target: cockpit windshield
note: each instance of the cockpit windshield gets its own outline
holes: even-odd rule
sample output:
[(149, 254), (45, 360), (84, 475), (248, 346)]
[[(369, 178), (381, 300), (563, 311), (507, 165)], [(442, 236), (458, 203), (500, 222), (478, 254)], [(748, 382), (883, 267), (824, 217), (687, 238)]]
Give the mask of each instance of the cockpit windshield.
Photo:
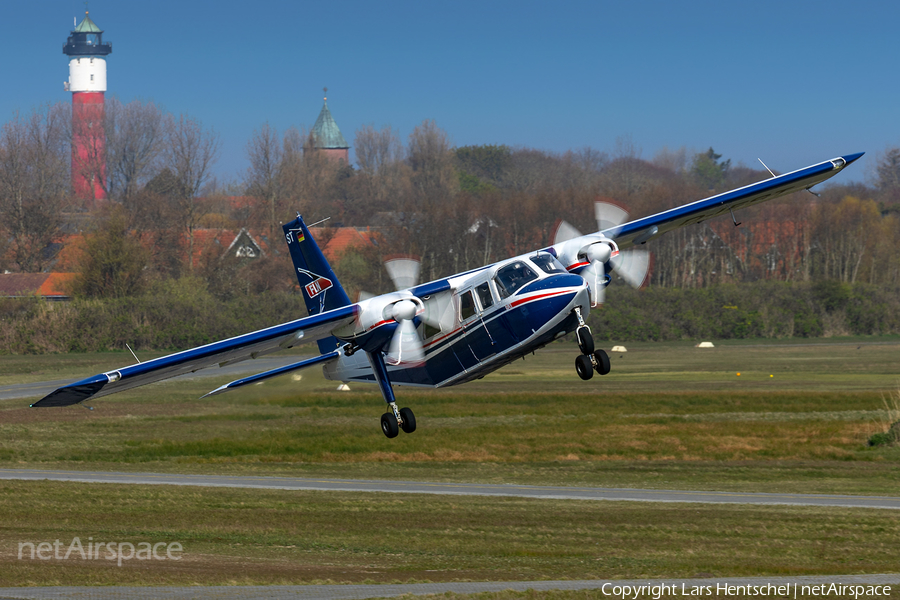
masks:
[(524, 262), (516, 261), (499, 269), (494, 279), (501, 298), (506, 298), (516, 293), (521, 287), (534, 280), (538, 279), (538, 275), (528, 266)]
[(556, 273), (567, 273), (560, 262), (549, 253), (541, 253), (534, 256), (530, 257), (530, 261), (539, 267), (540, 269), (549, 274)]

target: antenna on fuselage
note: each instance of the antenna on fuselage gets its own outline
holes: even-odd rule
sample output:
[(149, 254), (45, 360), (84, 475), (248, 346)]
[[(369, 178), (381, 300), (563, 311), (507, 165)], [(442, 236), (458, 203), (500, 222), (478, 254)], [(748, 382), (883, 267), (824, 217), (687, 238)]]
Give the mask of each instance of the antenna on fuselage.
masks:
[(330, 216), (316, 222), (306, 227), (311, 228), (328, 220), (330, 220), (331, 217)]

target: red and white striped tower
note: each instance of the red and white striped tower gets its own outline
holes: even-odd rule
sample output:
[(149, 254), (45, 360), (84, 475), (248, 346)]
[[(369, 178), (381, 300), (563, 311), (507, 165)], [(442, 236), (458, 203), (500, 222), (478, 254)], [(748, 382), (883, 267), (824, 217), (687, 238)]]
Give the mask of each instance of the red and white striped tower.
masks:
[(64, 88), (71, 92), (73, 101), (71, 177), (73, 192), (77, 197), (87, 201), (102, 200), (106, 198), (104, 183), (106, 179), (106, 157), (104, 125), (104, 95), (107, 88), (106, 56), (112, 52), (111, 43), (102, 41), (102, 31), (89, 17), (86, 11), (84, 20), (72, 31), (62, 51), (69, 57), (69, 79)]

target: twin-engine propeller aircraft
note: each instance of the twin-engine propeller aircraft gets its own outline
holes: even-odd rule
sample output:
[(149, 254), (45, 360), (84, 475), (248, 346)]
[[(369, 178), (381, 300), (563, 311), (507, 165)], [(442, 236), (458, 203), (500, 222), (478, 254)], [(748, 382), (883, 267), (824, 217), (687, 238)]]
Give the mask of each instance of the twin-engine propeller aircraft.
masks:
[(585, 319), (591, 307), (602, 303), (612, 270), (633, 286), (641, 286), (648, 272), (649, 254), (639, 247), (668, 231), (728, 213), (735, 210), (808, 188), (832, 177), (863, 154), (859, 153), (840, 157), (628, 223), (623, 210), (601, 203), (595, 208), (599, 231), (585, 236), (563, 222), (551, 246), (444, 279), (417, 285), (418, 263), (400, 258), (386, 265), (399, 291), (351, 302), (300, 216), (282, 227), (310, 316), (272, 327), (104, 373), (59, 388), (31, 406), (66, 406), (212, 366), (230, 364), (316, 340), (321, 355), (225, 384), (206, 395), (216, 394), (321, 363), (328, 380), (376, 382), (389, 408), (381, 417), (382, 432), (389, 438), (416, 430), (416, 420), (411, 408), (397, 408), (392, 384), (440, 388), (478, 379), (568, 333), (576, 332), (580, 353), (576, 359), (576, 371), (583, 380), (610, 372), (610, 360), (603, 350), (596, 349)]

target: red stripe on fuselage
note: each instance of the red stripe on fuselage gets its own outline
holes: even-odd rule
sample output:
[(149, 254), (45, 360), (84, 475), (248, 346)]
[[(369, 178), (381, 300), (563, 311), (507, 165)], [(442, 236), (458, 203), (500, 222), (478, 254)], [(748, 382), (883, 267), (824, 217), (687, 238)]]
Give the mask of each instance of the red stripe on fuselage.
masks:
[(444, 340), (462, 330), (462, 328), (457, 328), (449, 333), (438, 338), (436, 338), (424, 345), (425, 348), (432, 346), (440, 341)]
[(559, 290), (547, 293), (539, 295), (522, 298), (511, 303), (510, 307), (513, 308), (525, 303), (539, 300), (544, 298), (551, 297), (566, 293), (573, 293), (572, 290)]
[(374, 330), (374, 329), (386, 324), (395, 321), (392, 319), (388, 320), (384, 320), (377, 323), (370, 327), (366, 330), (368, 332)]
[(582, 262), (576, 263), (567, 267), (567, 271), (571, 271), (573, 269), (588, 265), (591, 263), (588, 261), (584, 261), (586, 262)]

